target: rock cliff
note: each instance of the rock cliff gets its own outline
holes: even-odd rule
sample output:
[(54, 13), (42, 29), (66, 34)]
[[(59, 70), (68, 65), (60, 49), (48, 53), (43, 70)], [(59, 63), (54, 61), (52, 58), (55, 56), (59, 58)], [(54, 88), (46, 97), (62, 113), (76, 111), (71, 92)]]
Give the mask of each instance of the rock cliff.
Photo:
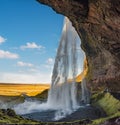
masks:
[(45, 4), (52, 7), (56, 12), (62, 14), (66, 16), (71, 20), (73, 25), (76, 29), (81, 39), (82, 44), (81, 45), (82, 49), (85, 51), (88, 64), (88, 67), (87, 82), (88, 87), (92, 90), (97, 90), (100, 88), (104, 88), (102, 89), (108, 88), (108, 90), (113, 91), (120, 91), (120, 9), (119, 4), (120, 6), (120, 0), (36, 0), (43, 4)]

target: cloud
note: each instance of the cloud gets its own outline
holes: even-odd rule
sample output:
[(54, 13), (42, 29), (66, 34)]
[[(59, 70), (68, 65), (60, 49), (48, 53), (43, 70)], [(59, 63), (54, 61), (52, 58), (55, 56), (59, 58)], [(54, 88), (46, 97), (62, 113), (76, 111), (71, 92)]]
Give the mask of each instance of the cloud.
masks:
[(17, 64), (18, 66), (23, 67), (33, 67), (34, 65), (33, 64), (20, 61), (18, 61)]
[(14, 53), (12, 53), (8, 51), (0, 50), (0, 58), (6, 58), (11, 59), (15, 59), (19, 58), (19, 55)]
[(0, 44), (4, 43), (6, 40), (4, 37), (0, 36)]
[(47, 69), (50, 69), (50, 71), (53, 67), (53, 65), (52, 65), (44, 64), (46, 65), (42, 65)]
[(0, 72), (0, 81), (4, 83), (50, 83), (51, 79), (51, 74), (49, 73), (36, 73), (32, 74), (22, 73), (15, 73), (5, 72), (7, 73)]
[(47, 69), (48, 69), (52, 70), (53, 68), (54, 63), (54, 59), (53, 58), (49, 58), (46, 60), (46, 64), (42, 65)]
[(40, 49), (45, 48), (43, 46), (39, 45), (38, 45), (34, 42), (30, 42), (32, 43), (28, 42), (28, 43), (25, 43), (27, 44), (20, 47), (22, 50), (27, 49)]
[(48, 58), (46, 62), (47, 64), (52, 65), (54, 63), (54, 59), (52, 58)]
[(38, 72), (39, 70), (35, 68), (32, 68), (28, 70), (31, 72)]

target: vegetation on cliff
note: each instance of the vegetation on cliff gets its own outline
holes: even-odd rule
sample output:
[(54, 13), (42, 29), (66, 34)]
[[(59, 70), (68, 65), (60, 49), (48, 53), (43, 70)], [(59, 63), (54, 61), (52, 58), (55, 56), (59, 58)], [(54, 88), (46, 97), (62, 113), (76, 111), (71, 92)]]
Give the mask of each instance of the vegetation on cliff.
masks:
[(114, 118), (118, 119), (116, 118), (120, 117), (120, 100), (116, 99), (114, 96), (107, 92), (108, 93), (104, 92), (102, 92), (100, 93), (94, 94), (92, 97), (91, 102), (92, 100), (92, 105), (98, 106), (104, 110), (107, 116), (105, 118), (101, 118), (96, 120), (94, 120), (92, 124), (94, 125), (98, 125), (105, 122), (106, 121), (110, 119)]

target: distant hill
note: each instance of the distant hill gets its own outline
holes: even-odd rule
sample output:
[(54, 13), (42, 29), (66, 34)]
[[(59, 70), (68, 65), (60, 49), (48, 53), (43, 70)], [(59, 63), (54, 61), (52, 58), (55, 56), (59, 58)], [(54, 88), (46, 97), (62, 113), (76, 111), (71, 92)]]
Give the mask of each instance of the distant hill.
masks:
[(38, 99), (45, 100), (47, 99), (48, 95), (48, 90), (50, 89), (47, 89), (43, 91), (35, 96), (34, 97)]

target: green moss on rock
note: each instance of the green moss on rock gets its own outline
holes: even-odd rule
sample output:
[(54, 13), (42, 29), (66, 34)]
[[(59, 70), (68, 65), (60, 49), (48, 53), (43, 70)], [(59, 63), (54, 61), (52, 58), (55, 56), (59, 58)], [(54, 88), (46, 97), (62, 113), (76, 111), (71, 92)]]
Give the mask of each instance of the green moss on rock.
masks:
[(97, 93), (93, 95), (91, 99), (92, 101), (92, 105), (98, 106), (102, 108), (105, 112), (107, 115), (106, 117), (94, 120), (93, 120), (92, 124), (89, 125), (99, 125), (105, 122), (106, 121), (107, 121), (112, 118), (115, 118), (120, 117), (120, 101), (113, 97), (113, 95), (111, 95), (111, 94), (107, 92), (108, 93), (102, 92), (101, 93)]
[(97, 94), (93, 95), (92, 99), (93, 103), (94, 104), (99, 106), (105, 111), (107, 115), (112, 115), (120, 111), (120, 101), (115, 98), (109, 93), (100, 93), (102, 94)]

